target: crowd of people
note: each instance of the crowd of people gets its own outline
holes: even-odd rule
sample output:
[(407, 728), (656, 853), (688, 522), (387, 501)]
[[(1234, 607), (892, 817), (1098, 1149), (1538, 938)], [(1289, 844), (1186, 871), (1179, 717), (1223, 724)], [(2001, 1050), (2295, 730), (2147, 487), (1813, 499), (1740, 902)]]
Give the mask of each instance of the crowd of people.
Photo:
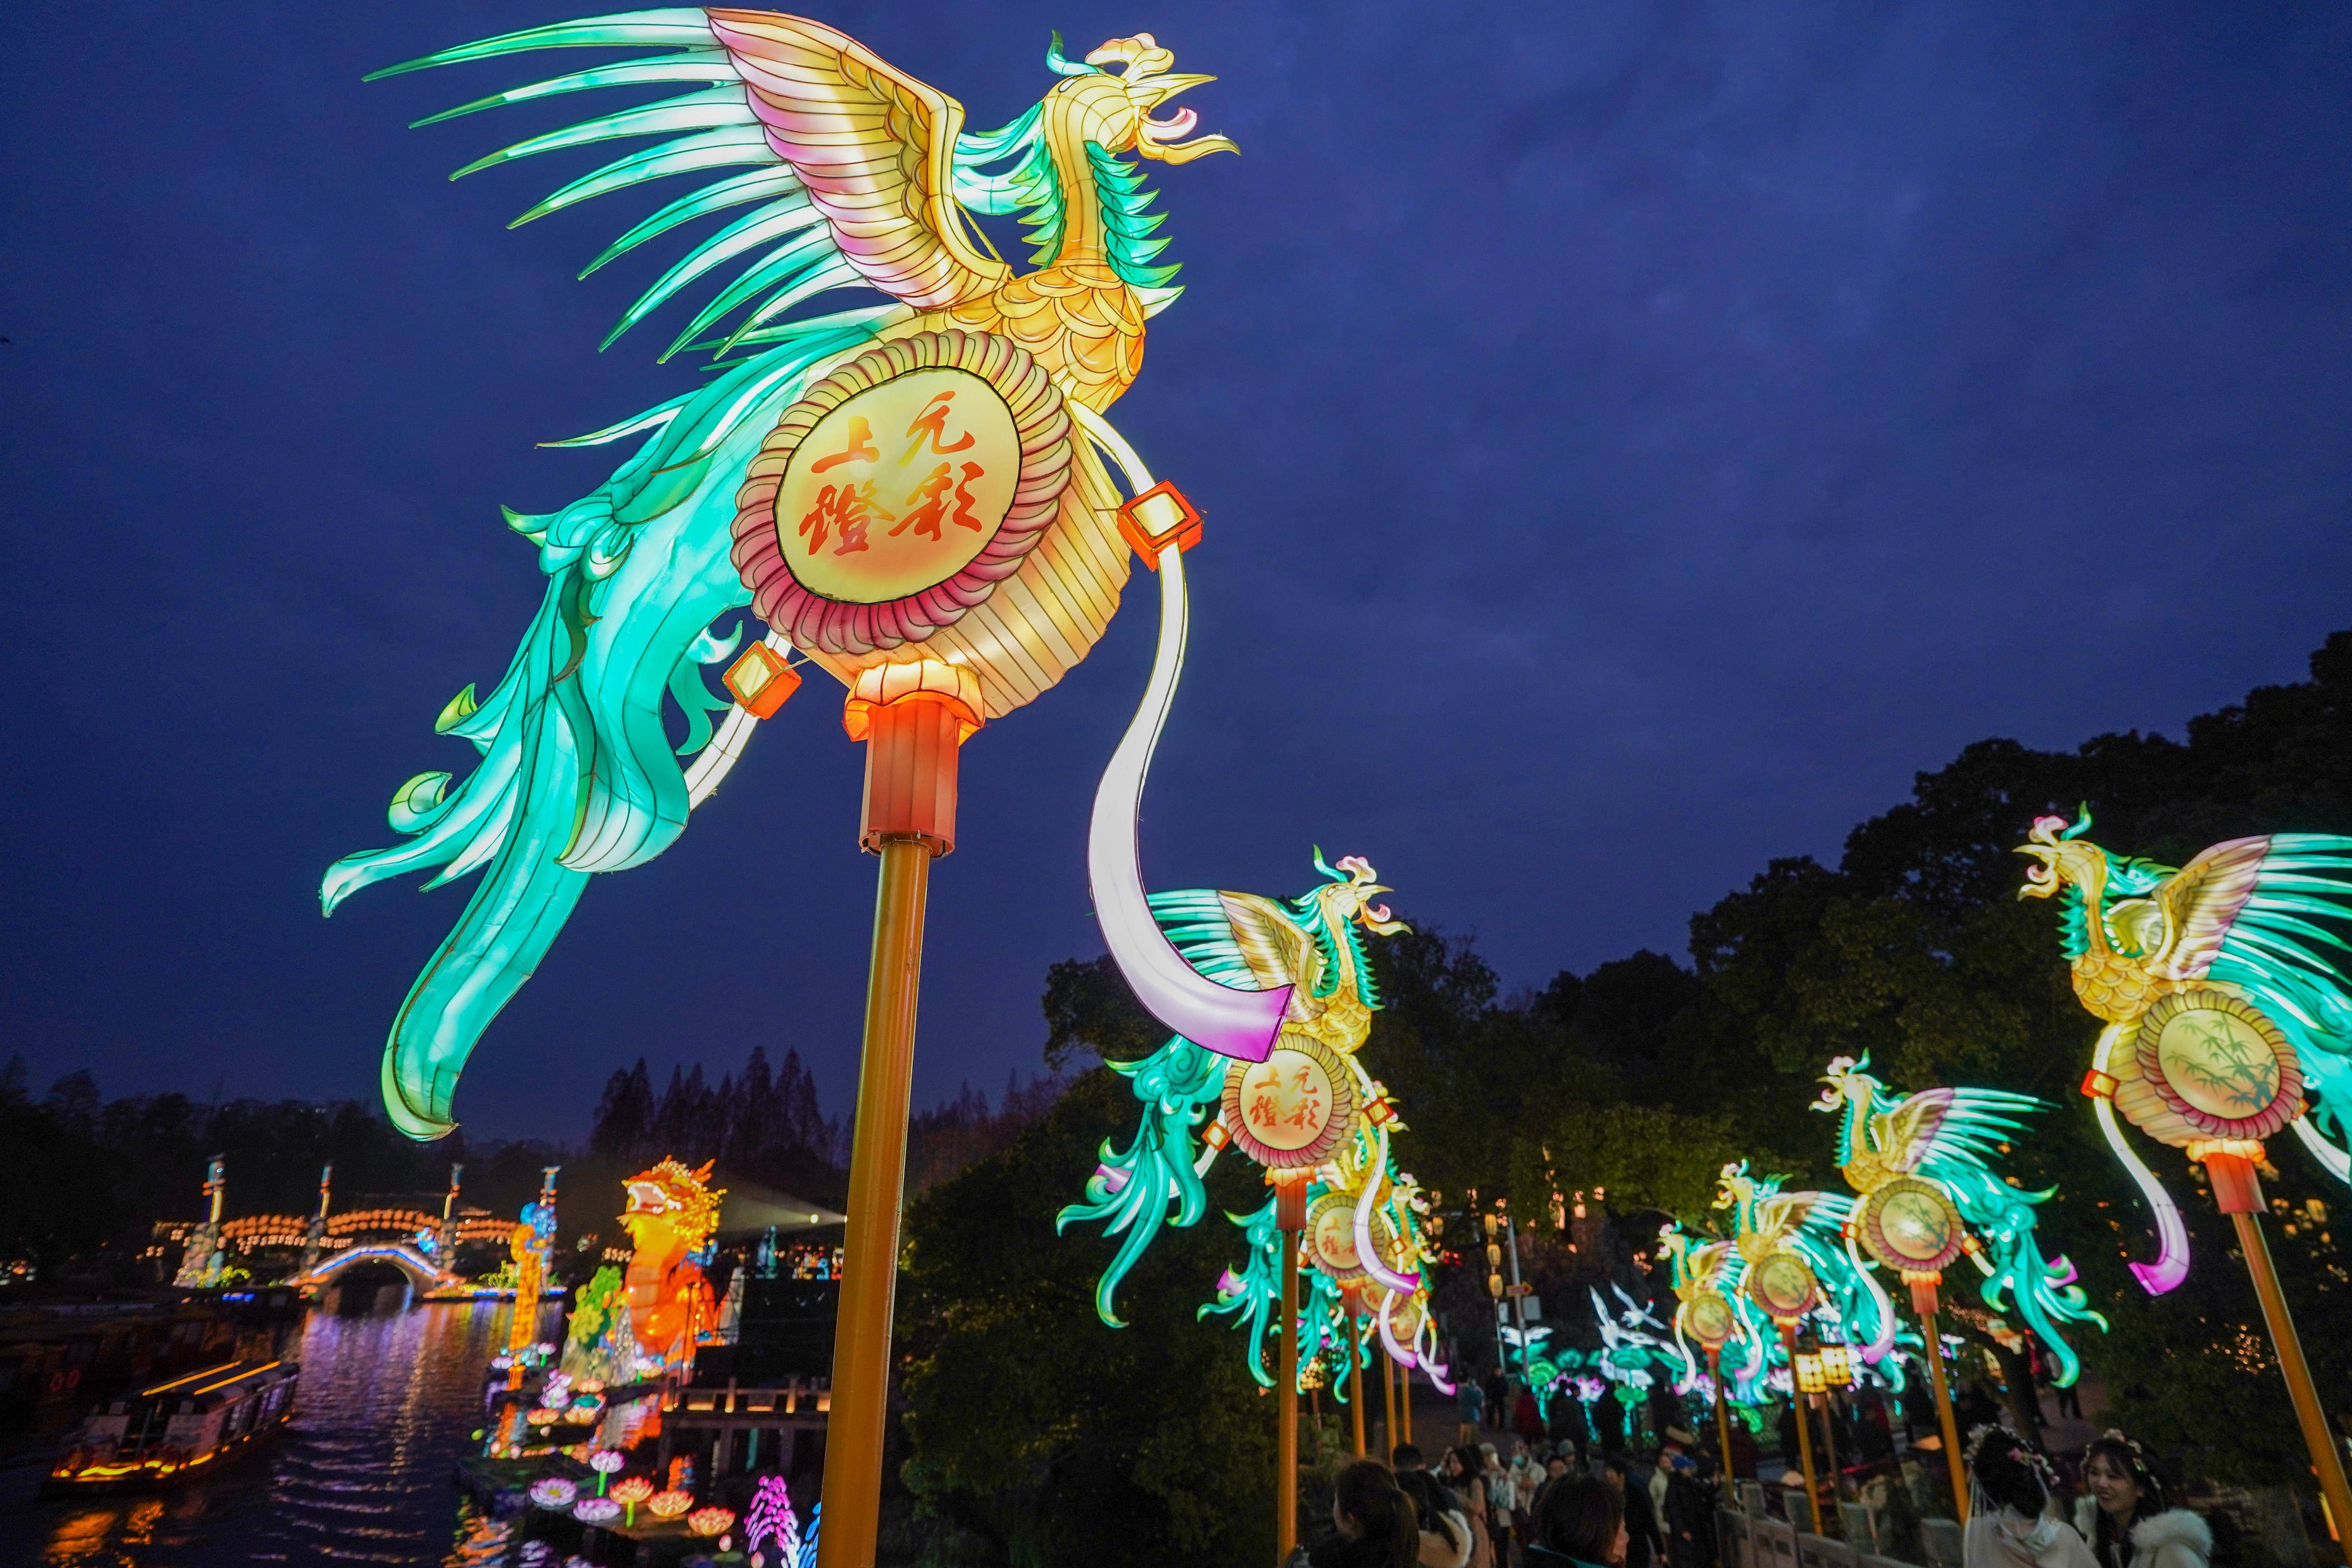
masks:
[(1467, 1444), (1442, 1451), (1434, 1469), (1416, 1445), (1398, 1444), (1388, 1465), (1367, 1458), (1342, 1469), (1335, 1487), (1330, 1534), (1302, 1555), (1310, 1568), (1558, 1568), (1572, 1563), (1590, 1568), (1715, 1568), (1713, 1459), (1670, 1443), (1640, 1475), (1627, 1456), (1610, 1453), (1594, 1465), (1571, 1442), (1520, 1441), (1507, 1462), (1493, 1441)]
[[(1716, 1457), (1677, 1427), (1638, 1461), (1620, 1450), (1594, 1452), (1570, 1439), (1512, 1439), (1508, 1459), (1481, 1431), (1465, 1402), (1465, 1441), (1439, 1452), (1434, 1464), (1410, 1442), (1394, 1447), (1389, 1462), (1359, 1459), (1337, 1477), (1328, 1533), (1292, 1560), (1298, 1568), (1717, 1568), (1717, 1510), (1724, 1502)], [(2002, 1426), (1977, 1426), (1968, 1455), (1969, 1498), (1962, 1568), (2210, 1568), (2213, 1538), (2205, 1519), (2182, 1505), (2139, 1443), (2113, 1431), (2089, 1443), (2074, 1472), (2064, 1479), (2039, 1447)], [(1752, 1449), (1745, 1473), (1757, 1473)]]

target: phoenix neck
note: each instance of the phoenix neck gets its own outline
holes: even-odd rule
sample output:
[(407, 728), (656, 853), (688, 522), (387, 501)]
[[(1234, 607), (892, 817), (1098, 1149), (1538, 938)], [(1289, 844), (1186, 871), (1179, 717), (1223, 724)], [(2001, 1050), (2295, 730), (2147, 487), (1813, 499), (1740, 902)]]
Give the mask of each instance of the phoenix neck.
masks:
[(2114, 956), (2105, 928), (2104, 903), (2107, 875), (2105, 855), (2094, 854), (2089, 859), (2078, 883), (2084, 907), (2085, 948), (2084, 958), (2088, 961), (2105, 962)]
[(1078, 117), (1049, 100), (1045, 130), (1047, 150), (1063, 198), (1061, 245), (1052, 265), (1065, 268), (1085, 263), (1107, 265), (1107, 235), (1087, 141)]

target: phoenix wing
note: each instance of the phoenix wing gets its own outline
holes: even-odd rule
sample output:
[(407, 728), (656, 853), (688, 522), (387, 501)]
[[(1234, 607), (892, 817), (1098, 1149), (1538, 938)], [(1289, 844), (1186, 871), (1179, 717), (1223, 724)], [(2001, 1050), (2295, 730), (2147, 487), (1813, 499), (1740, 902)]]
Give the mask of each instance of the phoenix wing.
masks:
[(1165, 934), (1189, 963), (1206, 977), (1243, 989), (1269, 990), (1290, 984), (1307, 994), (1321, 954), (1312, 936), (1289, 916), (1279, 902), (1256, 895), (1201, 889), (1186, 889), (1150, 895), (1150, 904)]
[[(2308, 1087), (2315, 1094), (2314, 1120), (2330, 1121), (2340, 1136), (2352, 1099), (2352, 996), (2347, 995), (2343, 967), (2352, 943), (2320, 921), (2352, 925), (2352, 838), (2314, 834), (2279, 834), (2227, 842), (2207, 849), (2155, 890), (2166, 918), (2168, 942), (2154, 969), (2169, 978), (2185, 981), (2202, 979), (2240, 987), (2280, 1027), (2295, 1047)], [(2310, 1132), (2305, 1140), (2338, 1176), (2350, 1179), (2344, 1153)]]
[[(403, 1003), (385, 1048), (386, 1110), (410, 1137), (446, 1135), (457, 1074), (486, 1026), (535, 970), (593, 874), (642, 864), (682, 833), (693, 802), (677, 756), (708, 740), (711, 698), (699, 671), (732, 649), (709, 628), (748, 600), (729, 554), (736, 491), (743, 468), (776, 414), (828, 365), (920, 310), (986, 289), (1006, 270), (966, 244), (953, 199), (955, 171), (1025, 151), (1020, 137), (959, 141), (960, 108), (819, 25), (759, 13), (660, 9), (553, 25), (439, 52), (378, 75), (562, 47), (653, 49), (652, 55), (563, 75), (462, 105), (435, 120), (601, 87), (686, 85), (691, 90), (527, 139), (468, 165), (460, 174), (562, 149), (648, 137), (656, 140), (562, 186), (518, 222), (678, 174), (703, 183), (624, 233), (589, 269), (706, 214), (751, 209), (698, 242), (624, 312), (616, 335), (696, 281), (726, 268), (733, 274), (670, 344), (670, 353), (707, 339), (721, 356), (708, 384), (569, 445), (593, 445), (640, 436), (643, 445), (603, 486), (557, 512), (508, 520), (538, 551), (547, 586), (507, 674), (486, 701), (461, 692), (435, 728), (474, 743), (481, 759), (460, 784), (445, 773), (420, 774), (394, 795), (390, 822), (406, 841), (339, 860), (320, 888), (326, 912), (362, 887), (411, 871), (435, 871), (434, 886), (481, 870), (473, 898)], [(786, 314), (824, 290), (867, 285), (891, 297), (881, 304), (789, 321)], [(685, 745), (674, 743), (663, 714), (666, 695), (687, 715)]]
[(1793, 1193), (1778, 1193), (1759, 1197), (1755, 1207), (1754, 1230), (1769, 1244), (1792, 1243), (1806, 1230), (1833, 1233), (1842, 1224), (1852, 1201), (1832, 1194), (1804, 1191)]
[(1982, 1161), (2021, 1126), (2016, 1115), (2042, 1108), (2042, 1103), (2031, 1097), (1996, 1090), (1938, 1087), (1906, 1095), (1887, 1111), (1874, 1114), (1874, 1131), (1891, 1169), (1935, 1174), (1935, 1167), (1952, 1161)]
[(2163, 918), (2161, 949), (2147, 964), (2152, 972), (2170, 979), (2186, 981), (2204, 978), (2221, 952), (2231, 931), (2254, 894), (2272, 840), (2265, 836), (2231, 841), (2211, 847), (2158, 886), (2152, 896)]
[(1948, 1193), (1982, 1247), (1982, 1297), (1994, 1310), (2014, 1311), (2050, 1350), (2062, 1387), (2076, 1378), (2080, 1364), (2059, 1325), (2085, 1321), (2105, 1328), (2105, 1320), (2090, 1309), (2066, 1258), (2043, 1258), (2036, 1238), (2036, 1207), (2051, 1194), (2024, 1192), (2000, 1177), (1992, 1164), (2002, 1145), (2024, 1125), (2019, 1118), (2048, 1108), (2034, 1098), (1999, 1090), (1941, 1087), (1906, 1096), (1887, 1116), (1904, 1130), (1897, 1167), (1932, 1180)]

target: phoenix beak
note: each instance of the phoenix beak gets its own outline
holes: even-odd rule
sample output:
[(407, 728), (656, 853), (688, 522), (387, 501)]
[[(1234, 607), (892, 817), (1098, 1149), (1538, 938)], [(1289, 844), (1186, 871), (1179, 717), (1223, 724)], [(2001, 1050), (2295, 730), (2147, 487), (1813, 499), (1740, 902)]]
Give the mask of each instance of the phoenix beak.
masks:
[(1218, 79), (1212, 75), (1173, 72), (1150, 76), (1129, 85), (1129, 93), (1141, 114), (1137, 134), (1137, 151), (1146, 157), (1170, 163), (1183, 163), (1219, 151), (1239, 153), (1238, 145), (1223, 135), (1211, 135), (1186, 142), (1200, 123), (1197, 114), (1190, 108), (1178, 110), (1165, 119), (1152, 119), (1151, 111), (1192, 87)]
[(2038, 863), (2028, 868), (2025, 872), (2026, 885), (2018, 889), (2018, 899), (2051, 897), (2055, 890), (2057, 880), (2054, 869), (2054, 857), (2048, 849), (2037, 845), (2019, 846), (2013, 852), (2032, 857)]
[(1165, 73), (1135, 84), (1135, 95), (1140, 98), (1144, 109), (1155, 108), (1192, 87), (1215, 81), (1217, 78), (1213, 75), (1187, 73)]

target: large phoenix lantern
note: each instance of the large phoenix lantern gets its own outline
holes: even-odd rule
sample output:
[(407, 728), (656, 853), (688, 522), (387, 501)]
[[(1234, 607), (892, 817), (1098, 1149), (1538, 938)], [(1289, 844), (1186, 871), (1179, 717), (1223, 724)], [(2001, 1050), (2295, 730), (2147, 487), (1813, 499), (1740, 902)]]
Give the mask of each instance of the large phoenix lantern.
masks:
[(1991, 1163), (2022, 1126), (2019, 1118), (2048, 1108), (2031, 1097), (1999, 1090), (1938, 1087), (1902, 1095), (1869, 1073), (1866, 1058), (1832, 1059), (1814, 1110), (1837, 1116), (1837, 1160), (1842, 1173), (1858, 1194), (1847, 1223), (1848, 1236), (1906, 1282), (1922, 1330), (1957, 1508), (1967, 1509), (1969, 1497), (1957, 1421), (1945, 1375), (1937, 1319), (1942, 1271), (1965, 1255), (1981, 1274), (1981, 1300), (1995, 1311), (2012, 1312), (2049, 1352), (2056, 1386), (2071, 1385), (2079, 1374), (2079, 1359), (2060, 1331), (2063, 1322), (2106, 1323), (2089, 1305), (2066, 1258), (2044, 1259), (2036, 1237), (2036, 1210), (2052, 1194), (2028, 1192), (2003, 1177)]
[(2352, 1181), (2352, 1160), (2314, 1123), (2326, 1121), (2341, 1135), (2346, 1105), (2352, 1102), (2352, 990), (2341, 963), (2352, 915), (2352, 838), (2312, 834), (2268, 834), (2211, 845), (2179, 869), (2111, 853), (2085, 838), (2093, 821), (2086, 806), (2071, 825), (2059, 816), (2037, 818), (2019, 852), (2033, 858), (2021, 897), (2063, 898), (2062, 940), (2078, 1001), (2103, 1023), (2084, 1084), (2108, 1143), (2152, 1205), (2160, 1243), (2158, 1259), (2131, 1268), (2152, 1294), (2177, 1288), (2190, 1264), (2186, 1226), (2161, 1183), (2125, 1140), (2115, 1115), (2205, 1167), (2218, 1207), (2231, 1217), (2321, 1488), (2336, 1520), (2352, 1519), (2352, 1484), (2304, 1354), (2260, 1225), (2265, 1140), (2290, 1131), (2333, 1176)]
[[(458, 173), (583, 148), (609, 155), (525, 211), (524, 222), (684, 175), (688, 189), (629, 221), (588, 271), (681, 234), (696, 237), (624, 313), (614, 337), (694, 289), (708, 288), (662, 355), (708, 354), (706, 380), (565, 445), (632, 444), (604, 484), (557, 510), (506, 516), (546, 577), (539, 610), (491, 694), (460, 691), (435, 724), (478, 753), (471, 773), (422, 773), (394, 792), (389, 816), (400, 842), (338, 861), (320, 889), (325, 910), (370, 883), (416, 871), (440, 884), (479, 871), (473, 895), (391, 1026), (381, 1074), (388, 1114), (411, 1137), (446, 1136), (460, 1070), (488, 1026), (536, 968), (593, 875), (639, 866), (671, 845), (811, 665), (843, 683), (846, 732), (867, 748), (860, 844), (881, 858), (828, 1466), (828, 1564), (871, 1558), (917, 988), (929, 864), (954, 846), (958, 750), (975, 731), (1038, 699), (1093, 649), (1118, 607), (1135, 551), (1155, 563), (1198, 538), (1198, 513), (1170, 486), (1118, 488), (1104, 453), (1131, 478), (1141, 467), (1103, 416), (1140, 372), (1147, 322), (1178, 296), (1141, 168), (1234, 149), (1168, 101), (1198, 83), (1150, 33), (1112, 39), (1076, 60), (1053, 41), (1050, 91), (993, 131), (967, 132), (962, 104), (824, 24), (763, 10), (661, 8), (558, 23), (440, 51), (377, 74), (465, 65), (555, 47), (619, 52), (563, 74), (471, 100), (425, 122), (609, 88), (668, 93), (514, 142)], [(980, 220), (1015, 218), (1027, 231), (1026, 267), (1002, 258)], [(733, 616), (748, 605), (767, 629), (751, 637)], [(1234, 1009), (1244, 1037), (1261, 1000)]]

